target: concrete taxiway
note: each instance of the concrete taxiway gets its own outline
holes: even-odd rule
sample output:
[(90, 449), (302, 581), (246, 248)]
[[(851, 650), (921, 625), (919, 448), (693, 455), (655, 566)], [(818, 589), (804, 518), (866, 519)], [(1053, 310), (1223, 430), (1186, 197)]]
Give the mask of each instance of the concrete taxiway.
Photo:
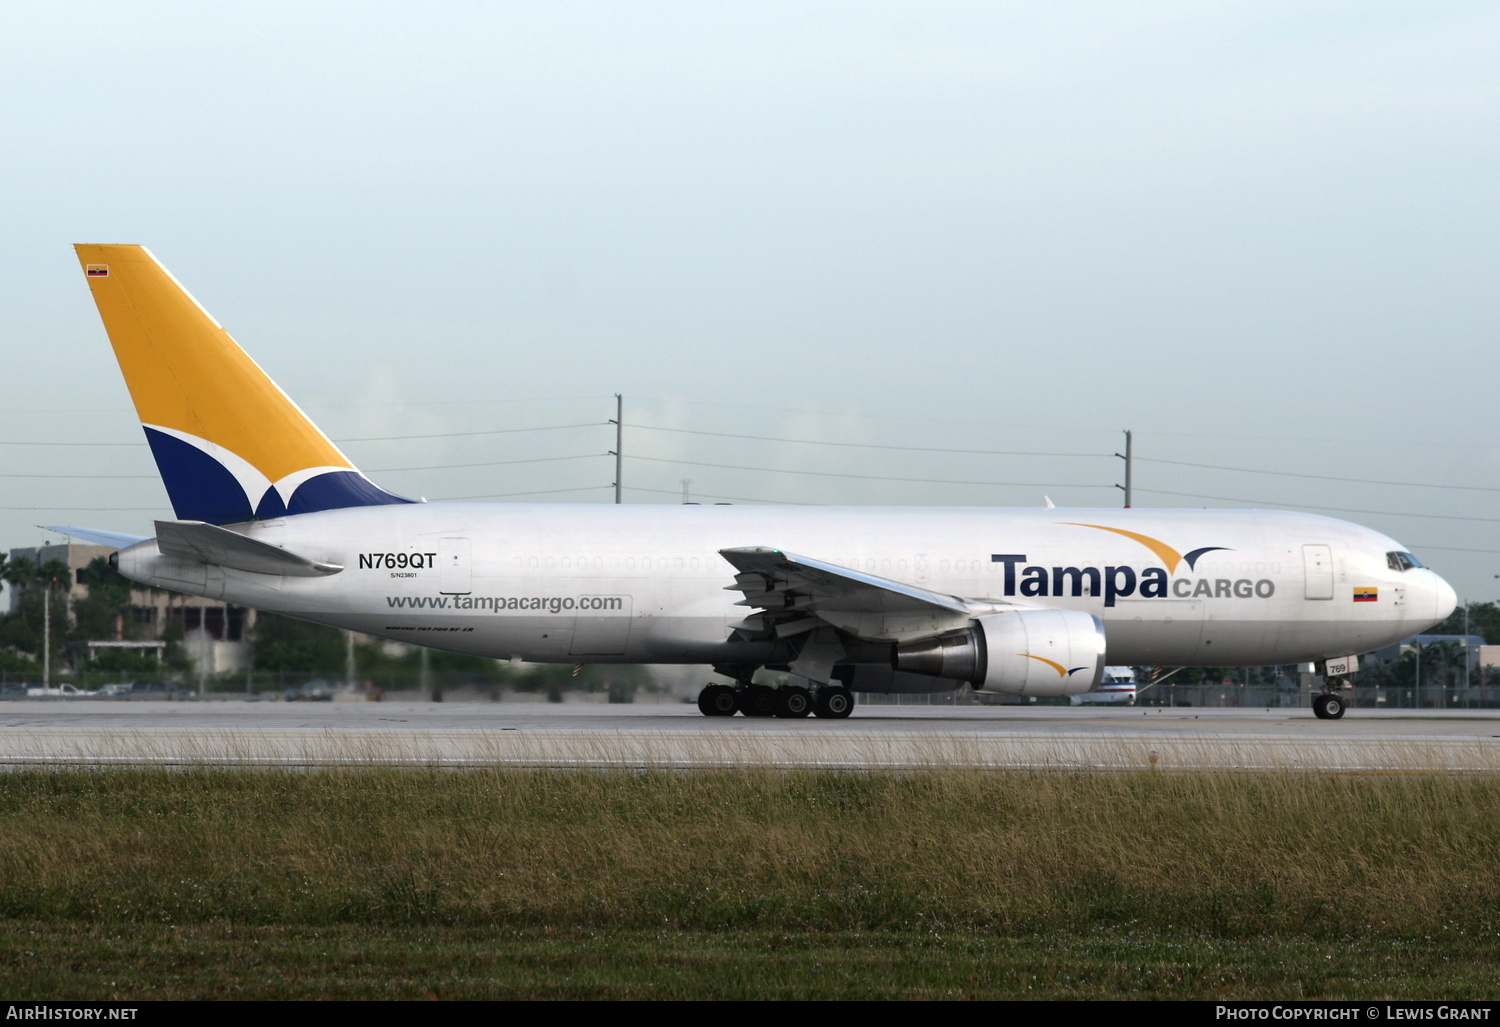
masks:
[(1309, 710), (863, 706), (845, 721), (704, 718), (690, 705), (363, 702), (309, 703), (222, 701), (147, 702), (22, 700), (0, 703), (0, 766), (377, 766), (724, 767), (747, 766), (863, 768), (973, 767), (998, 769), (1157, 770), (1267, 770), (1500, 772), (1500, 711), (1352, 711), (1340, 721), (1318, 721)]

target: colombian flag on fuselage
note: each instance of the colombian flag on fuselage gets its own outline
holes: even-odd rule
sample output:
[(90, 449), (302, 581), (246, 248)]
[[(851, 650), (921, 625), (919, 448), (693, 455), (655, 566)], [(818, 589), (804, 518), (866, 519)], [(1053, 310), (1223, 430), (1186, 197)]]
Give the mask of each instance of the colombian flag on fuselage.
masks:
[(222, 524), (330, 509), (408, 502), (373, 485), (239, 347), (229, 335), (143, 246), (82, 244), (75, 247), (178, 519)]
[(1358, 602), (1373, 602), (1378, 601), (1378, 589), (1375, 587), (1353, 587), (1353, 601)]

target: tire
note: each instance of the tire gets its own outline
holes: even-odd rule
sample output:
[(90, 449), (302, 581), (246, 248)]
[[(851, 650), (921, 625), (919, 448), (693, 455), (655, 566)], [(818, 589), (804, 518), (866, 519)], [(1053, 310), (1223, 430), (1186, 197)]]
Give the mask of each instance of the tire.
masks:
[(1346, 704), (1342, 696), (1335, 694), (1324, 695), (1323, 714), (1324, 719), (1341, 719), (1346, 710)]
[(738, 694), (739, 711), (748, 717), (769, 717), (775, 715), (777, 698), (774, 689), (763, 685), (750, 685)]
[(697, 704), (701, 713), (706, 716), (732, 716), (739, 710), (734, 688), (720, 684), (709, 684), (703, 688), (698, 697)]
[(813, 710), (813, 701), (811, 693), (801, 686), (787, 685), (777, 690), (775, 716), (785, 719), (798, 719), (807, 717)]
[(814, 712), (819, 718), (843, 719), (849, 716), (854, 706), (854, 696), (850, 690), (842, 686), (829, 686), (819, 690), (814, 705)]

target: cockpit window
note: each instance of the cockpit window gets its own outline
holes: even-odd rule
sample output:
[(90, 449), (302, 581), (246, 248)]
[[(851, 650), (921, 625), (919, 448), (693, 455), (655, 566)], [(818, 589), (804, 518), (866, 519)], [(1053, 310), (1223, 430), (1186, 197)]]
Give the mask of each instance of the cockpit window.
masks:
[(1403, 572), (1411, 569), (1423, 567), (1421, 563), (1409, 552), (1395, 551), (1387, 554), (1388, 565), (1390, 569)]

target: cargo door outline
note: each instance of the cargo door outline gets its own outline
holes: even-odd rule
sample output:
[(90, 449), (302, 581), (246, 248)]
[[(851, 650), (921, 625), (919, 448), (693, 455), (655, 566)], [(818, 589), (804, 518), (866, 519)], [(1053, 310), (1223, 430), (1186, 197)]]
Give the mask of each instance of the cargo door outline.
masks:
[(438, 539), (439, 593), (452, 595), (469, 594), (472, 590), (470, 540), (466, 538), (453, 537)]
[(1334, 596), (1334, 574), (1331, 547), (1326, 544), (1304, 544), (1303, 548), (1305, 572), (1305, 600), (1331, 600)]
[(628, 641), (632, 619), (632, 597), (627, 595), (578, 596), (580, 608), (594, 600), (606, 600), (618, 603), (618, 608), (609, 610), (581, 609), (575, 614), (573, 635), (568, 655), (624, 655)]

